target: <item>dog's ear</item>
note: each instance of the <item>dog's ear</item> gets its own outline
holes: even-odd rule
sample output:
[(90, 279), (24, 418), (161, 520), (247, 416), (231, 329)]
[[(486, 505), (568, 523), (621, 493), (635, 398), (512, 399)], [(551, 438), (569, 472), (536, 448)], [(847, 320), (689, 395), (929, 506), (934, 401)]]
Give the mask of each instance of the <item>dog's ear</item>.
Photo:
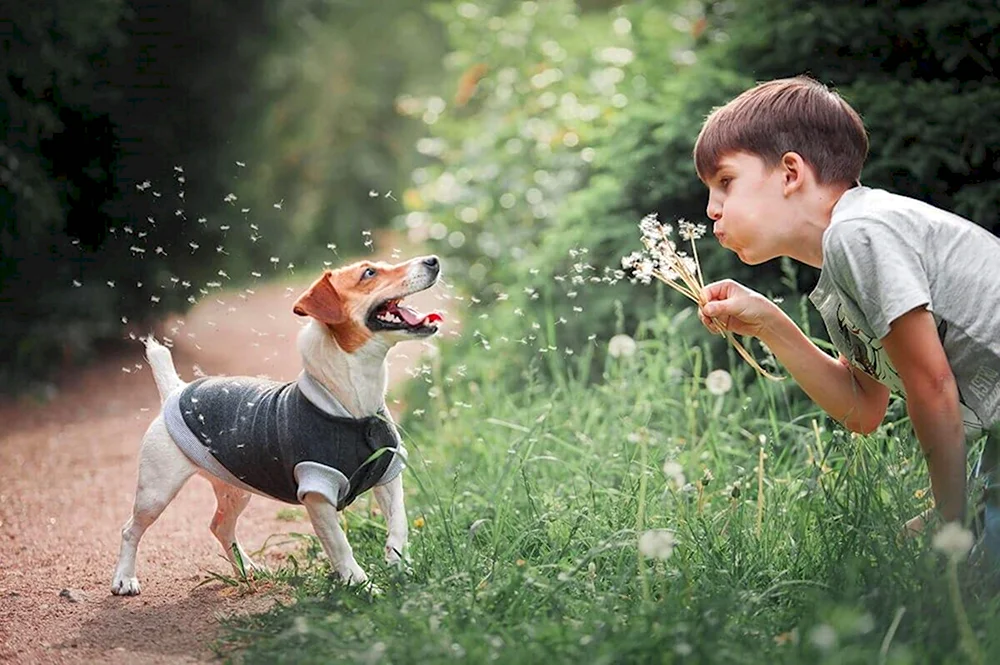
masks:
[(300, 316), (309, 316), (329, 325), (338, 325), (347, 321), (348, 317), (342, 298), (333, 285), (330, 279), (332, 272), (328, 270), (310, 286), (308, 290), (299, 297), (293, 306), (293, 312)]

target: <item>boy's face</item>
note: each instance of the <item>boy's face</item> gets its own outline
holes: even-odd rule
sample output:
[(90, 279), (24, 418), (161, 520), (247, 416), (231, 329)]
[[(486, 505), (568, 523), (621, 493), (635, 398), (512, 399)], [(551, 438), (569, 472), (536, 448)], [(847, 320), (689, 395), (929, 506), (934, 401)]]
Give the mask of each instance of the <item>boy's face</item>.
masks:
[(780, 246), (783, 223), (789, 213), (787, 200), (783, 192), (784, 172), (780, 167), (768, 168), (759, 157), (742, 151), (723, 157), (713, 178), (706, 182), (709, 189), (707, 215), (714, 222), (713, 231), (722, 246), (736, 253), (743, 263), (754, 265), (763, 263), (784, 253)]

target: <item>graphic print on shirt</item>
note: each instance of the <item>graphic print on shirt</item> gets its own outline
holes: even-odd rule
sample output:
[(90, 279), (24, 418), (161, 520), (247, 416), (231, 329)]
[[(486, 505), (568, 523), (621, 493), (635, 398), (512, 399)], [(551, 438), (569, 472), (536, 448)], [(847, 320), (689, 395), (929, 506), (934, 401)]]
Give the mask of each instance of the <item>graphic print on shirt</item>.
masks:
[[(903, 384), (884, 347), (882, 341), (869, 335), (853, 323), (845, 313), (843, 305), (838, 304), (836, 314), (837, 324), (843, 340), (850, 353), (844, 354), (852, 364), (899, 395), (905, 395)], [(962, 393), (961, 387), (957, 385), (959, 401), (966, 432), (974, 432), (982, 429), (982, 420), (968, 404)], [(949, 324), (943, 319), (938, 322), (937, 330), (940, 343), (944, 346)]]

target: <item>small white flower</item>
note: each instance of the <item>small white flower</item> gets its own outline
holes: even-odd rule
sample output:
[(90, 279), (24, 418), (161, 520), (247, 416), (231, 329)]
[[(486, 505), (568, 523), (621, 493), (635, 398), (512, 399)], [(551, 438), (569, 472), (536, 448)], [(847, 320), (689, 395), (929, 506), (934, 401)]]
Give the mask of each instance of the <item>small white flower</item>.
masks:
[(640, 553), (647, 558), (656, 558), (664, 561), (670, 558), (673, 552), (676, 541), (675, 535), (672, 531), (664, 529), (653, 529), (645, 532), (639, 537), (638, 548)]
[(733, 386), (733, 380), (731, 375), (724, 369), (718, 369), (710, 372), (706, 377), (705, 382), (706, 388), (712, 395), (721, 396), (729, 392)]
[(628, 335), (624, 334), (617, 334), (610, 339), (608, 345), (608, 352), (613, 358), (626, 357), (630, 357), (634, 355), (637, 347), (635, 340)]
[(948, 522), (933, 536), (932, 546), (937, 550), (947, 555), (950, 559), (957, 560), (966, 556), (973, 546), (974, 538), (972, 533), (957, 522)]
[(684, 475), (683, 468), (680, 464), (672, 460), (666, 460), (663, 465), (662, 470), (666, 478), (679, 490), (686, 484), (686, 479)]

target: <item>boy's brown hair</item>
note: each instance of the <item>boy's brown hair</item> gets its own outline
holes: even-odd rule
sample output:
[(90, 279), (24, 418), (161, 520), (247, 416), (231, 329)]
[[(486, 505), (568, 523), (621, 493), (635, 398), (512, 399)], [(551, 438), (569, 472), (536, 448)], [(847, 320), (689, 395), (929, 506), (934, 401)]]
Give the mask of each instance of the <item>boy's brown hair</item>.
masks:
[(761, 158), (769, 168), (777, 166), (785, 152), (797, 152), (814, 169), (819, 184), (857, 184), (868, 149), (868, 139), (862, 120), (856, 111), (836, 93), (814, 79), (804, 76), (763, 82), (744, 92), (709, 115), (700, 132), (694, 148), (695, 167), (700, 178), (706, 182), (714, 176), (723, 157), (734, 152), (745, 152)]

